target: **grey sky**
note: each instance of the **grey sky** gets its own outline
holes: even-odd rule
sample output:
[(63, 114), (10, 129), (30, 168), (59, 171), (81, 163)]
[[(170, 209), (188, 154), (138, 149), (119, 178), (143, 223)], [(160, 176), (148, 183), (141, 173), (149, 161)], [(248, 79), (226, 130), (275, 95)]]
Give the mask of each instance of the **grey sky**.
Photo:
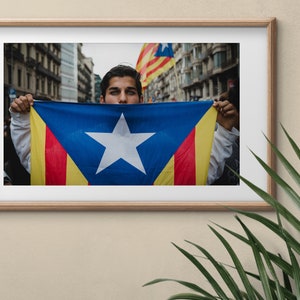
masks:
[(123, 64), (130, 65), (135, 68), (136, 62), (140, 53), (143, 44), (139, 43), (89, 43), (87, 44), (83, 43), (82, 51), (86, 57), (92, 57), (94, 64), (94, 73), (99, 74), (102, 78), (107, 71), (111, 68), (119, 64)]

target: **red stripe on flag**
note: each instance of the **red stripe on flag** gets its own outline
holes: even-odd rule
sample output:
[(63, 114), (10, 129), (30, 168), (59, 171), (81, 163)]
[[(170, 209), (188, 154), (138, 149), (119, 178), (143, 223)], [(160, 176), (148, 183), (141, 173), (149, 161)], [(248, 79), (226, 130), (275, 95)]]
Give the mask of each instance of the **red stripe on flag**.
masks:
[(45, 155), (45, 161), (46, 185), (66, 185), (66, 172), (67, 154), (66, 152), (51, 131), (46, 126), (46, 132)]
[[(148, 72), (147, 73), (148, 78), (150, 76), (159, 70), (165, 66), (163, 65), (165, 65), (173, 58), (167, 57), (165, 57), (158, 66), (154, 69)], [(151, 64), (155, 64), (154, 63), (159, 59), (163, 57), (158, 57), (154, 59), (155, 61), (155, 62), (151, 62)]]
[(175, 153), (174, 158), (174, 185), (196, 185), (196, 175), (195, 152), (195, 128), (188, 136)]
[[(137, 71), (141, 74), (147, 73), (147, 69), (160, 58), (153, 55), (156, 53), (158, 46), (159, 45), (153, 45), (151, 50), (152, 50), (152, 52), (150, 56), (148, 61), (145, 61), (143, 65), (139, 66), (140, 62), (141, 61), (145, 58), (143, 57), (148, 55), (146, 52), (141, 59), (140, 58), (137, 64), (139, 67), (139, 69)], [(157, 48), (153, 48), (154, 46)], [(149, 52), (148, 50), (147, 52)]]
[(154, 53), (156, 52), (158, 48), (158, 44), (152, 43), (151, 43), (144, 45), (144, 47), (142, 49), (137, 62), (136, 65), (138, 65), (149, 52), (152, 51)]

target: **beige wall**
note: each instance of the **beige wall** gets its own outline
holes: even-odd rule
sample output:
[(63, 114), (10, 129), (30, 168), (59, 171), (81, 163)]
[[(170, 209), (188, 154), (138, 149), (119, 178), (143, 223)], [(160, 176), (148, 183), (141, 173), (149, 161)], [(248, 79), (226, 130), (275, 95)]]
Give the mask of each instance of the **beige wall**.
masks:
[[(222, 259), (227, 259), (206, 226), (211, 220), (234, 229), (237, 224), (230, 213), (195, 212), (30, 212), (0, 212), (0, 299), (17, 300), (70, 300), (118, 299), (143, 300), (165, 299), (170, 295), (183, 289), (174, 284), (164, 284), (143, 288), (145, 282), (158, 277), (168, 277), (198, 281), (195, 271), (176, 249), (171, 245), (172, 241), (183, 246), (185, 238), (205, 245)], [(300, 37), (299, 0), (218, 0), (187, 0), (183, 1), (165, 0), (140, 1), (142, 0), (112, 1), (87, 0), (82, 6), (80, 1), (59, 1), (16, 0), (1, 2), (0, 18), (140, 18), (177, 19), (181, 18), (206, 19), (233, 18), (244, 19), (274, 17), (278, 18), (278, 50), (277, 119), (276, 128), (281, 121), (300, 144), (299, 132), (300, 56)], [(260, 232), (274, 250), (280, 247), (264, 232)], [(281, 148), (289, 153), (281, 134), (277, 139)], [(233, 243), (237, 246), (247, 262), (247, 254), (239, 243)], [(285, 203), (285, 198), (279, 190), (279, 200)], [(258, 108), (253, 106), (253, 116)]]

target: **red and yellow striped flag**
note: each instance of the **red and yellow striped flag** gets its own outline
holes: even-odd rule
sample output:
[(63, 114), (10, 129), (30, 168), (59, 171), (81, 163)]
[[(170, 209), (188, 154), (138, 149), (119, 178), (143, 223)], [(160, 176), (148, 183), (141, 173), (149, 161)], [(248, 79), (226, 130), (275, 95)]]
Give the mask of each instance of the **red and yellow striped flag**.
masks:
[(175, 62), (171, 43), (145, 43), (142, 48), (138, 59), (136, 65), (136, 69), (141, 75), (141, 80), (143, 89), (145, 89), (152, 80), (173, 66)]

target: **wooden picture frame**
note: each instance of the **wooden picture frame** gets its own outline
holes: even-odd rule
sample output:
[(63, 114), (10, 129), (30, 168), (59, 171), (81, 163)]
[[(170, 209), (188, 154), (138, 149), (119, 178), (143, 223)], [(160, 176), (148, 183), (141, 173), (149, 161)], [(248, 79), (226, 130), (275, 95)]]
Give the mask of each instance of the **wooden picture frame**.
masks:
[[(241, 175), (255, 182), (272, 195), (276, 194), (274, 184), (259, 165), (253, 164), (249, 148), (266, 160), (271, 167), (275, 166), (274, 158), (269, 146), (264, 137), (263, 132), (274, 142), (275, 137), (274, 126), (275, 117), (276, 69), (275, 61), (276, 45), (276, 18), (266, 19), (236, 20), (90, 20), (0, 20), (0, 36), (3, 74), (3, 44), (16, 42), (25, 43), (33, 40), (37, 42), (98, 42), (147, 42), (154, 39), (158, 40), (167, 38), (172, 42), (227, 42), (240, 43), (241, 49), (240, 57), (241, 99), (241, 165)], [(0, 210), (72, 210), (81, 211), (85, 210), (136, 211), (220, 211), (230, 207), (252, 210), (270, 210), (269, 206), (260, 199), (242, 183), (238, 186), (222, 187), (204, 187), (200, 192), (198, 187), (143, 187), (137, 186), (93, 187), (77, 188), (69, 191), (67, 187), (1, 186)]]

